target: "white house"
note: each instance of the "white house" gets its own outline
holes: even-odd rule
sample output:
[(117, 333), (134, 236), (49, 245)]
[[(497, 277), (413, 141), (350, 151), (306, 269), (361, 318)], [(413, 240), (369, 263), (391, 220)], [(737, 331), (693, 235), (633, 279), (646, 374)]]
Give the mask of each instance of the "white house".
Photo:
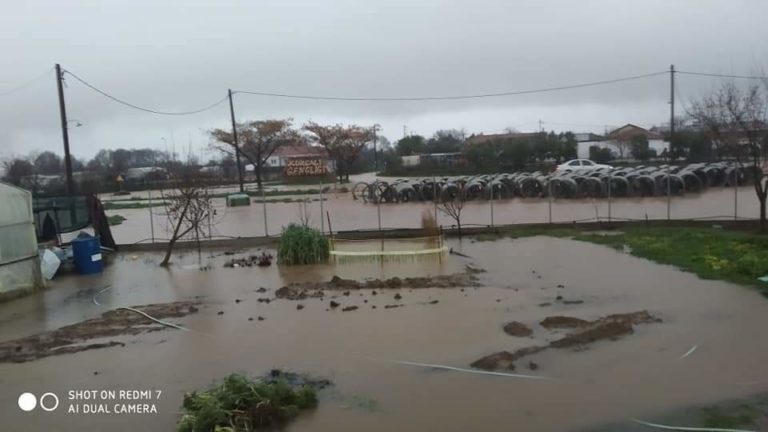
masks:
[(659, 133), (642, 128), (632, 124), (628, 124), (612, 131), (604, 137), (592, 134), (576, 134), (578, 143), (577, 152), (578, 158), (589, 158), (589, 148), (593, 146), (610, 149), (616, 158), (631, 158), (628, 142), (636, 135), (642, 135), (646, 137), (649, 144), (649, 148), (655, 150), (657, 155), (661, 155), (669, 150), (669, 142), (664, 140), (664, 136)]

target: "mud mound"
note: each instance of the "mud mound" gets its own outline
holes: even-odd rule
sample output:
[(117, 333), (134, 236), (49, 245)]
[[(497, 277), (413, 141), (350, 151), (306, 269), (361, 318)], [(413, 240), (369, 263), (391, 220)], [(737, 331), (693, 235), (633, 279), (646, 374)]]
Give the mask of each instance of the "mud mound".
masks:
[(591, 322), (579, 318), (563, 316), (552, 316), (546, 318), (542, 321), (540, 323), (541, 326), (547, 329), (570, 328), (577, 328), (587, 326)]
[(551, 342), (549, 346), (556, 348), (567, 348), (577, 346), (584, 346), (597, 341), (605, 339), (613, 339), (625, 335), (634, 333), (633, 327), (630, 321), (606, 321), (596, 323), (585, 329)]
[(548, 347), (530, 346), (513, 352), (505, 351), (501, 351), (481, 358), (472, 363), (471, 367), (492, 371), (495, 370), (514, 370), (515, 368), (514, 362), (523, 357), (537, 353), (547, 348)]
[[(88, 340), (126, 335), (136, 335), (142, 333), (162, 330), (166, 327), (132, 311), (124, 310), (112, 310), (102, 314), (99, 318), (90, 319), (76, 324), (65, 326), (55, 330), (15, 340), (0, 342), (0, 363), (21, 363), (49, 356), (73, 353), (94, 349), (117, 346), (124, 346), (124, 342), (112, 341), (87, 344)], [(198, 311), (197, 302), (178, 302), (163, 304), (155, 304), (132, 307), (158, 319), (175, 318), (181, 317)]]
[(512, 336), (521, 337), (526, 337), (530, 336), (534, 333), (531, 328), (524, 324), (516, 321), (506, 323), (503, 328), (504, 332)]
[(322, 282), (293, 283), (278, 289), (275, 293), (277, 298), (292, 300), (302, 300), (308, 298), (319, 298), (325, 295), (324, 291), (345, 291), (365, 289), (434, 288), (475, 287), (481, 286), (474, 274), (459, 273), (459, 274), (424, 277), (407, 277), (403, 278), (395, 277), (387, 279), (375, 279), (360, 281), (333, 276), (330, 281)]
[[(589, 321), (574, 317), (558, 316), (547, 317), (541, 322), (542, 326), (548, 329), (567, 328), (573, 328), (577, 330), (559, 339), (553, 341), (547, 345), (523, 348), (514, 352), (502, 351), (480, 358), (470, 365), (475, 368), (487, 370), (514, 370), (514, 362), (523, 357), (531, 355), (550, 348), (563, 348), (582, 347), (601, 340), (613, 340), (626, 335), (634, 333), (634, 325), (659, 322), (662, 321), (645, 311), (639, 311), (631, 313), (610, 315), (593, 321)], [(516, 330), (520, 325), (530, 330), (526, 325), (513, 322), (506, 325), (504, 329), (513, 324)]]

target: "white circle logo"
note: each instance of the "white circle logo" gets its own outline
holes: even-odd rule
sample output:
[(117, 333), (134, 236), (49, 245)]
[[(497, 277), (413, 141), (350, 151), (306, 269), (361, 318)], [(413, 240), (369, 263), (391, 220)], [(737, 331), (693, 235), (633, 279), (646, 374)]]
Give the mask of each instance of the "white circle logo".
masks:
[[(59, 404), (59, 400), (57, 396), (53, 393), (49, 392), (43, 394), (40, 398), (40, 406), (43, 410), (48, 411), (53, 411), (57, 408)], [(52, 407), (48, 407), (43, 403), (44, 401), (47, 397), (53, 398), (55, 402)]]
[(21, 410), (28, 412), (33, 410), (37, 405), (37, 399), (34, 394), (27, 392), (20, 394), (18, 401), (18, 405)]

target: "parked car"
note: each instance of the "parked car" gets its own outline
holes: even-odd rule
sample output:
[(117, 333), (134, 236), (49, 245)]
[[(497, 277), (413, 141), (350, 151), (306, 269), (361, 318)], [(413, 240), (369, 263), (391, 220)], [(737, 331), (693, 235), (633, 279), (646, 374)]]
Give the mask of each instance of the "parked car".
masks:
[(556, 167), (556, 171), (578, 171), (600, 169), (611, 169), (614, 167), (607, 165), (603, 164), (599, 164), (595, 162), (588, 159), (575, 159), (564, 162)]

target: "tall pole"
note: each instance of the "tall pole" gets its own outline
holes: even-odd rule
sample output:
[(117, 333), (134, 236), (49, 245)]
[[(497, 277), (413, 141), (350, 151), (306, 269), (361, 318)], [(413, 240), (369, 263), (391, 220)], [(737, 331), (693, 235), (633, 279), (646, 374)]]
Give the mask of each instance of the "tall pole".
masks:
[(74, 195), (74, 187), (72, 171), (72, 165), (70, 152), (66, 110), (63, 87), (63, 77), (61, 68), (59, 64), (55, 65), (58, 94), (61, 123), (64, 151), (64, 157), (66, 178), (67, 190), (69, 196)]
[(373, 142), (374, 162), (376, 171), (378, 171), (378, 162), (377, 141), (377, 131), (378, 125), (374, 125), (373, 128)]
[(674, 139), (675, 127), (675, 88), (674, 90), (675, 83), (674, 78), (675, 70), (674, 65), (670, 65), (670, 132), (667, 163), (667, 220), (671, 220), (671, 166), (672, 144)]
[(324, 234), (324, 221), (323, 214), (324, 216), (323, 195), (323, 183), (321, 179), (319, 191), (320, 206), (320, 210), (321, 234), (325, 235)]
[(237, 132), (235, 117), (234, 113), (232, 93), (231, 89), (228, 89), (228, 94), (230, 110), (231, 118), (233, 139), (233, 143), (235, 150), (236, 161), (238, 176), (239, 188), (240, 192), (244, 192), (243, 174), (242, 172), (240, 155)]
[(494, 202), (493, 204), (494, 198), (494, 189), (492, 181), (490, 185), (491, 186), (490, 193), (490, 217), (491, 227), (495, 226), (494, 225)]

